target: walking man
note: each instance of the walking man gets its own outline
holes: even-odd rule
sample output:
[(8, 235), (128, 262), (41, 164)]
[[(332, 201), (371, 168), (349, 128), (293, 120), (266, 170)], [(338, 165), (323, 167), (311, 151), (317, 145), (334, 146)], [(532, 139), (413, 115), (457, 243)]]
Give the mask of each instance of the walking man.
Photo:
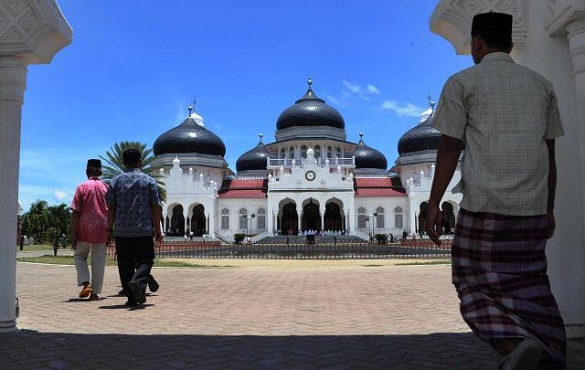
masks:
[[(102, 167), (100, 159), (91, 159), (87, 161), (86, 174), (88, 179), (77, 187), (70, 207), (72, 211), (71, 228), (72, 249), (74, 250), (74, 262), (77, 274), (78, 285), (83, 287), (79, 294), (79, 298), (88, 298), (92, 300), (98, 300), (102, 289), (106, 261), (107, 219), (108, 210), (106, 203), (107, 186), (98, 177), (102, 175)], [(87, 260), (91, 250), (91, 285), (90, 282), (90, 275)]]
[(127, 170), (111, 180), (107, 195), (109, 241), (114, 235), (118, 262), (118, 268), (122, 287), (128, 299), (126, 306), (133, 307), (146, 302), (145, 291), (154, 259), (154, 239), (158, 242), (162, 241), (161, 226), (161, 210), (159, 197), (155, 180), (141, 171), (142, 164), (140, 151), (132, 148), (123, 152), (123, 164)]
[(453, 190), (463, 193), (452, 246), (452, 278), (461, 302), (460, 307), (463, 318), (478, 337), (489, 343), (501, 356), (499, 369), (564, 369), (566, 346), (564, 324), (550, 288), (546, 267), (545, 245), (555, 229), (554, 206), (556, 182), (555, 139), (563, 134), (556, 96), (551, 84), (537, 73), (514, 63), (509, 54), (512, 49), (512, 15), (498, 13), (484, 13), (473, 17), (471, 36), (471, 54), (476, 65), (450, 77), (443, 88), (433, 125), (442, 133), (429, 204), (427, 231), (434, 243), (439, 244), (443, 223), (440, 202), (457, 166), (463, 146), (465, 150), (461, 168), (461, 181)]

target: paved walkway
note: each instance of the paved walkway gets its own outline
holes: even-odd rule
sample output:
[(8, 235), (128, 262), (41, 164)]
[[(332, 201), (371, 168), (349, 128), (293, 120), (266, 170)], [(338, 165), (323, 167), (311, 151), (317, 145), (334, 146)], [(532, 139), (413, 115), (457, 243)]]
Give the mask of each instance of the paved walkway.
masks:
[[(317, 267), (294, 260), (284, 267), (259, 262), (245, 266), (206, 268), (154, 268), (154, 274), (161, 284), (160, 290), (148, 296), (144, 308), (131, 310), (124, 306), (125, 298), (116, 295), (119, 287), (116, 267), (107, 267), (103, 298), (97, 302), (78, 299), (74, 267), (21, 263), (17, 264), (17, 295), (20, 300), (19, 332), (0, 334), (0, 369), (206, 369), (303, 370), (382, 369), (413, 370), (450, 369), (457, 370), (496, 369), (497, 357), (487, 346), (472, 335), (458, 314), (458, 300), (450, 282), (450, 266), (372, 266), (370, 261), (353, 261), (345, 266)], [(569, 363), (571, 369), (585, 369), (585, 341), (569, 341)], [(211, 260), (216, 265), (235, 264), (233, 260)]]

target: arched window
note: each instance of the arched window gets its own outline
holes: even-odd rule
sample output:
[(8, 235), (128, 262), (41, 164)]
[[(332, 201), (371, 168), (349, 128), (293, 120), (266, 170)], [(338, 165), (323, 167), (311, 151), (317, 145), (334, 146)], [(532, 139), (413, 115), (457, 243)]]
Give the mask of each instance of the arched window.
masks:
[(376, 210), (376, 214), (377, 212), (375, 227), (378, 229), (384, 229), (385, 227), (385, 221), (384, 208), (382, 207), (378, 207)]
[(367, 223), (366, 223), (368, 218), (366, 214), (366, 209), (363, 207), (359, 207), (358, 210), (358, 220), (357, 225), (358, 223), (358, 229), (367, 229)]
[(333, 158), (333, 151), (331, 146), (328, 146), (327, 149), (327, 158)]
[(338, 158), (342, 158), (342, 153), (341, 148), (337, 148), (336, 151), (336, 157)]
[(283, 147), (280, 151), (280, 155), (279, 158), (284, 159), (286, 158), (286, 151)]
[(314, 148), (314, 154), (315, 158), (320, 158), (321, 156), (321, 149), (320, 145), (316, 145)]
[(397, 207), (394, 209), (395, 227), (400, 229), (404, 227), (403, 224), (403, 210), (401, 207)]
[(304, 160), (307, 156), (307, 147), (306, 145), (302, 145), (301, 148), (301, 158), (304, 158)]
[(224, 230), (229, 230), (229, 211), (227, 208), (223, 208), (221, 212), (221, 229)]
[(246, 209), (245, 208), (241, 208), (239, 211), (239, 228), (242, 229), (247, 230), (248, 224), (248, 218), (247, 220), (248, 213)]
[(265, 209), (261, 208), (257, 210), (257, 228), (260, 230), (265, 230), (266, 228), (266, 213)]
[(289, 159), (293, 159), (295, 158), (294, 147), (290, 147), (289, 150)]

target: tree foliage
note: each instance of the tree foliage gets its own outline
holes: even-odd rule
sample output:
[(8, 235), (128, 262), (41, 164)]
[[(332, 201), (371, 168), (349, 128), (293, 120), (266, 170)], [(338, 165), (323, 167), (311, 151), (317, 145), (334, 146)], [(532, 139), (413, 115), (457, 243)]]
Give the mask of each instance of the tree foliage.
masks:
[(71, 213), (68, 207), (64, 203), (54, 206), (49, 206), (46, 200), (37, 200), (31, 204), (30, 210), (22, 215), (22, 233), (28, 237), (32, 237), (36, 243), (41, 243), (48, 242), (52, 243), (56, 240), (60, 240), (63, 236), (67, 237), (69, 233), (71, 218)]
[(159, 172), (160, 168), (161, 167), (153, 165), (154, 158), (152, 148), (147, 148), (147, 145), (143, 143), (131, 141), (123, 141), (114, 144), (106, 154), (105, 156), (99, 156), (105, 163), (103, 166), (103, 179), (111, 179), (123, 172), (125, 169), (123, 162), (123, 152), (128, 149), (133, 148), (137, 149), (141, 153), (142, 167), (142, 171), (153, 177), (156, 181), (160, 199), (165, 202), (166, 198), (166, 191), (164, 187), (165, 185)]

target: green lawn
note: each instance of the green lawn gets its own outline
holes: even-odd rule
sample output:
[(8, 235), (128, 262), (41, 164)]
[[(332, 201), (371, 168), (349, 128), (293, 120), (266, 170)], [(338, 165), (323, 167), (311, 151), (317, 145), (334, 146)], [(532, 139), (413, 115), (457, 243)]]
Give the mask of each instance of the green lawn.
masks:
[[(61, 256), (45, 255), (38, 257), (33, 257), (17, 258), (17, 261), (21, 262), (42, 263), (47, 264), (70, 265), (74, 265), (73, 256)], [(191, 268), (226, 267), (233, 267), (224, 265), (220, 266), (212, 265), (214, 266), (201, 265), (176, 261), (166, 261), (158, 259), (155, 259), (154, 263), (154, 267), (187, 267)], [(107, 262), (107, 266), (117, 266), (117, 261), (110, 257), (107, 257), (106, 264)], [(91, 256), (88, 261), (91, 265)]]

